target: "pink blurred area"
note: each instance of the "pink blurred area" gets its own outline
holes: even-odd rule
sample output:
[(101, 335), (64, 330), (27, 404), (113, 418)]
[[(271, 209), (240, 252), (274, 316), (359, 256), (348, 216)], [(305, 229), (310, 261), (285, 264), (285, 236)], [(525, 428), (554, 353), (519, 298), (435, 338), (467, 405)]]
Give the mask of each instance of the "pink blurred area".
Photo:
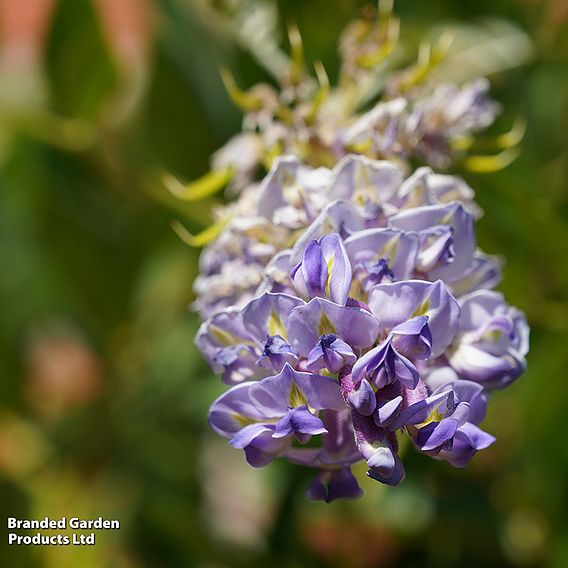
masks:
[[(13, 67), (34, 66), (40, 58), (52, 18), (57, 6), (56, 0), (0, 0), (0, 57), (4, 65)], [(148, 51), (152, 34), (153, 11), (152, 0), (93, 0), (93, 6), (97, 12), (102, 30), (110, 49), (123, 69), (138, 65), (145, 57)]]

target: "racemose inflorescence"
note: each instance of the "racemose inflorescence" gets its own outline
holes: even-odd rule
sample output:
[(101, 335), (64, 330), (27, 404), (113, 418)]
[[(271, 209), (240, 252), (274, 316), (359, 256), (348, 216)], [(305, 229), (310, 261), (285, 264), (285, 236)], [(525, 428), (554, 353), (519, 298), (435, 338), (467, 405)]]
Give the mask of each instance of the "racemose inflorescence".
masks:
[[(226, 71), (223, 76), (231, 97), (245, 111), (244, 130), (213, 156), (211, 173), (186, 188), (170, 176), (165, 179), (173, 194), (190, 201), (213, 193), (228, 183), (236, 200), (215, 210), (216, 224), (194, 238), (177, 225), (181, 237), (195, 247), (208, 242), (201, 256), (194, 307), (203, 320), (195, 341), (214, 372), (221, 376), (228, 389), (211, 405), (209, 419), (212, 429), (242, 451), (252, 467), (265, 466), (278, 457), (317, 471), (306, 496), (325, 501), (362, 494), (351, 467), (365, 460), (369, 477), (393, 487), (405, 479), (400, 440), (409, 440), (419, 452), (463, 468), (477, 452), (490, 446), (496, 439), (480, 427), (491, 392), (506, 387), (525, 371), (529, 330), (523, 313), (506, 304), (502, 294), (493, 290), (502, 277), (499, 262), (476, 247), (475, 222), (481, 212), (467, 183), (460, 177), (434, 172), (431, 167), (447, 171), (455, 162), (485, 172), (505, 166), (514, 156), (520, 133), (514, 130), (498, 139), (499, 156), (474, 156), (476, 133), (493, 123), (500, 106), (488, 97), (488, 81), (479, 78), (459, 86), (444, 82), (435, 73), (447, 46), (444, 40), (421, 49), (417, 63), (399, 72), (389, 67), (389, 59), (396, 51), (399, 21), (392, 15), (392, 2), (384, 1), (375, 14), (352, 22), (340, 40), (340, 72), (337, 86), (331, 88), (321, 63), (315, 66), (317, 81), (307, 72), (298, 32), (292, 29), (290, 66), (278, 78), (280, 90), (261, 84), (243, 93)], [(263, 166), (267, 174), (256, 182)]]
[[(243, 450), (248, 462), (258, 468), (279, 457), (319, 470), (307, 493), (309, 498), (329, 501), (342, 497), (357, 497), (361, 492), (350, 466), (365, 459), (370, 477), (387, 485), (398, 485), (406, 475), (398, 452), (400, 436), (408, 436), (418, 451), (463, 468), (477, 451), (489, 447), (496, 439), (480, 427), (491, 390), (505, 388), (525, 370), (529, 328), (522, 313), (506, 304), (501, 293), (491, 290), (500, 281), (499, 263), (476, 248), (475, 220), (480, 210), (472, 203), (473, 191), (462, 179), (420, 168), (406, 179), (399, 165), (349, 154), (332, 169), (307, 167), (293, 157), (278, 158), (251, 200), (247, 214), (236, 219), (204, 254), (204, 261), (230, 289), (246, 274), (239, 271), (223, 273), (223, 263), (231, 263), (231, 244), (241, 252), (235, 258), (262, 271), (262, 280), (254, 291), (240, 285), (219, 304), (217, 296), (204, 312), (208, 314), (195, 339), (206, 360), (230, 387), (210, 406), (210, 426), (234, 447)], [(281, 249), (270, 257), (265, 250)]]

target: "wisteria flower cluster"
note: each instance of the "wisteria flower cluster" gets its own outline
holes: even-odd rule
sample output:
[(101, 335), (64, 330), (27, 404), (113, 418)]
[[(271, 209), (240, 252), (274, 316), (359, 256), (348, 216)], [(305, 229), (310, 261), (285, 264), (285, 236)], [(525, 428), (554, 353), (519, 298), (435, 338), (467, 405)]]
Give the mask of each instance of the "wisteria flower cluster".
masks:
[[(259, 84), (246, 92), (239, 90), (228, 71), (223, 73), (229, 93), (245, 113), (243, 130), (212, 157), (212, 171), (203, 178), (185, 187), (174, 178), (166, 177), (170, 189), (180, 198), (192, 200), (221, 189), (225, 184), (239, 195), (233, 203), (214, 209), (216, 223), (195, 239), (178, 225), (183, 238), (192, 245), (213, 240), (201, 256), (200, 274), (193, 285), (198, 299), (194, 306), (203, 318), (209, 317), (219, 309), (230, 306), (242, 306), (252, 298), (265, 275), (265, 267), (276, 254), (295, 245), (300, 235), (331, 202), (350, 194), (352, 202), (368, 201), (366, 215), (372, 214), (375, 198), (367, 200), (367, 186), (381, 185), (381, 207), (400, 208), (404, 204), (384, 201), (385, 194), (397, 186), (407, 208), (417, 187), (428, 186), (444, 203), (454, 199), (471, 202), (472, 192), (463, 182), (422, 168), (402, 184), (415, 162), (442, 169), (465, 157), (501, 168), (508, 158), (468, 155), (476, 133), (492, 124), (500, 106), (488, 96), (489, 82), (482, 77), (460, 86), (431, 79), (436, 67), (443, 58), (444, 41), (422, 50), (418, 62), (403, 70), (386, 71), (385, 66), (395, 52), (398, 35), (398, 22), (391, 12), (392, 4), (384, 1), (376, 14), (352, 22), (343, 33), (340, 43), (341, 68), (338, 85), (331, 88), (321, 64), (316, 65), (317, 82), (310, 76), (303, 60), (301, 40), (297, 31), (290, 32), (291, 64), (279, 79), (279, 88)], [(374, 160), (388, 160), (392, 164), (377, 171), (369, 165)], [(269, 172), (260, 183), (255, 180), (262, 164)], [(512, 146), (518, 142), (518, 133), (502, 137)], [(367, 112), (360, 112), (360, 106), (375, 99), (375, 103)], [(370, 160), (352, 161), (354, 154)]]
[[(361, 156), (350, 155), (339, 162), (335, 168), (309, 168), (292, 156), (277, 158), (267, 176), (258, 184), (249, 185), (235, 202), (224, 208), (225, 224), (220, 235), (204, 249), (200, 259), (200, 274), (193, 285), (198, 296), (194, 306), (205, 320), (220, 309), (231, 306), (242, 307), (254, 296), (259, 286), (272, 279), (276, 282), (288, 278), (286, 260), (301, 250), (310, 239), (319, 238), (324, 231), (343, 230), (356, 231), (386, 223), (386, 219), (398, 211), (421, 205), (429, 205), (461, 201), (471, 214), (477, 215), (480, 211), (472, 201), (473, 192), (461, 178), (435, 173), (428, 167), (420, 168), (405, 180), (401, 165), (384, 161), (374, 161)], [(480, 253), (476, 253), (475, 270), (469, 277), (487, 280), (488, 284), (495, 283), (499, 277), (499, 267), (495, 261)], [(290, 252), (289, 247), (294, 247), (294, 253)]]
[[(308, 498), (328, 501), (362, 494), (350, 466), (364, 459), (370, 478), (394, 487), (406, 476), (399, 452), (400, 439), (407, 436), (418, 451), (461, 468), (478, 452), (496, 440), (480, 427), (491, 391), (506, 387), (524, 371), (529, 331), (523, 313), (506, 304), (501, 293), (492, 290), (501, 277), (497, 262), (476, 248), (473, 193), (463, 180), (421, 168), (405, 180), (401, 167), (387, 161), (376, 161), (360, 156), (347, 156), (333, 169), (306, 167), (294, 158), (279, 158), (259, 188), (247, 196), (249, 207), (234, 217), (239, 233), (229, 231), (205, 253), (203, 263), (223, 275), (227, 289), (246, 275), (247, 266), (254, 267), (256, 277), (220, 302), (221, 294), (202, 310), (209, 317), (202, 325), (195, 340), (212, 368), (231, 387), (210, 406), (210, 425), (234, 447), (243, 450), (248, 463), (259, 468), (279, 457), (319, 470), (307, 492)], [(222, 266), (234, 265), (224, 274)]]

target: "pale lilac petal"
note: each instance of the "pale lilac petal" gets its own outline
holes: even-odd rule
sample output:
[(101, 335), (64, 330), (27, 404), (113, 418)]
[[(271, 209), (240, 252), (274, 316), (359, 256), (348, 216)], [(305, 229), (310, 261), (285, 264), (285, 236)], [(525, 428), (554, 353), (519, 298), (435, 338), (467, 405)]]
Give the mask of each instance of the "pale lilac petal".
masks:
[(314, 298), (304, 306), (300, 306), (294, 309), (290, 315), (288, 328), (289, 340), (295, 352), (306, 358), (315, 345), (322, 334), (334, 334), (349, 345), (353, 349), (363, 349), (373, 344), (378, 334), (378, 324), (372, 314), (360, 308), (354, 307), (341, 306), (323, 298)]
[(370, 293), (368, 305), (378, 321), (380, 329), (389, 330), (414, 317), (421, 316), (428, 316), (428, 323), (432, 336), (432, 356), (436, 357), (442, 354), (453, 339), (458, 327), (460, 310), (458, 303), (449, 292), (441, 280), (433, 283), (417, 280), (412, 280), (388, 284), (380, 284), (374, 287)]

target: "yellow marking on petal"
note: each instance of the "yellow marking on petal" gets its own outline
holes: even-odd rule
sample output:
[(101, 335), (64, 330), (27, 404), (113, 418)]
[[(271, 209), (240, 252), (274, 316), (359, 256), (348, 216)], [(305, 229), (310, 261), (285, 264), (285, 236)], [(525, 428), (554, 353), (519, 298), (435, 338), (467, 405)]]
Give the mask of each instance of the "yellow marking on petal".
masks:
[(229, 332), (213, 324), (209, 324), (208, 329), (209, 333), (223, 346), (230, 346), (244, 342), (240, 338)]
[(286, 330), (283, 323), (281, 319), (273, 309), (269, 315), (267, 327), (268, 327), (268, 334), (272, 336), (279, 335), (286, 340)]
[(426, 315), (430, 307), (430, 305), (429, 298), (426, 298), (411, 315), (411, 318)]
[(346, 150), (353, 153), (360, 154), (365, 154), (372, 148), (372, 142), (369, 138), (369, 140), (362, 142), (357, 142), (350, 144), (346, 144)]
[(234, 169), (230, 167), (226, 167), (218, 170), (212, 170), (195, 181), (185, 184), (181, 182), (174, 176), (170, 174), (163, 174), (162, 179), (164, 186), (176, 197), (184, 201), (198, 201), (215, 194), (225, 187), (230, 180), (234, 177)]
[(216, 238), (222, 231), (229, 221), (229, 216), (212, 225), (196, 235), (192, 235), (180, 222), (176, 220), (171, 223), (171, 227), (183, 242), (192, 247), (199, 248), (204, 246)]
[(291, 388), (289, 398), (289, 406), (295, 408), (300, 406), (307, 405), (307, 400), (295, 382), (293, 382)]
[(496, 343), (500, 341), (503, 334), (502, 330), (497, 329), (493, 329), (493, 330), (488, 331), (484, 334), (484, 338), (485, 338), (489, 341), (495, 342)]
[(349, 293), (350, 297), (363, 302), (367, 302), (368, 299), (366, 294), (363, 291), (361, 284), (355, 277), (352, 281), (351, 287)]
[(416, 426), (416, 427), (421, 428), (433, 422), (441, 422), (444, 418), (444, 416), (439, 412), (437, 408), (433, 410), (425, 421), (417, 425)]
[(327, 277), (325, 287), (326, 294), (330, 297), (331, 297), (331, 291), (330, 287), (334, 262), (334, 254), (333, 256), (327, 260), (326, 265), (327, 263)]
[(239, 425), (242, 428), (256, 423), (256, 421), (252, 419), (241, 414), (236, 413), (232, 413), (232, 415), (235, 420)]
[(378, 260), (380, 258), (386, 258), (391, 266), (394, 261), (398, 250), (400, 239), (400, 235), (396, 235), (391, 239), (387, 242), (379, 254), (374, 257)]
[(336, 331), (332, 323), (325, 312), (322, 312), (320, 319), (318, 330), (319, 335), (336, 334)]

